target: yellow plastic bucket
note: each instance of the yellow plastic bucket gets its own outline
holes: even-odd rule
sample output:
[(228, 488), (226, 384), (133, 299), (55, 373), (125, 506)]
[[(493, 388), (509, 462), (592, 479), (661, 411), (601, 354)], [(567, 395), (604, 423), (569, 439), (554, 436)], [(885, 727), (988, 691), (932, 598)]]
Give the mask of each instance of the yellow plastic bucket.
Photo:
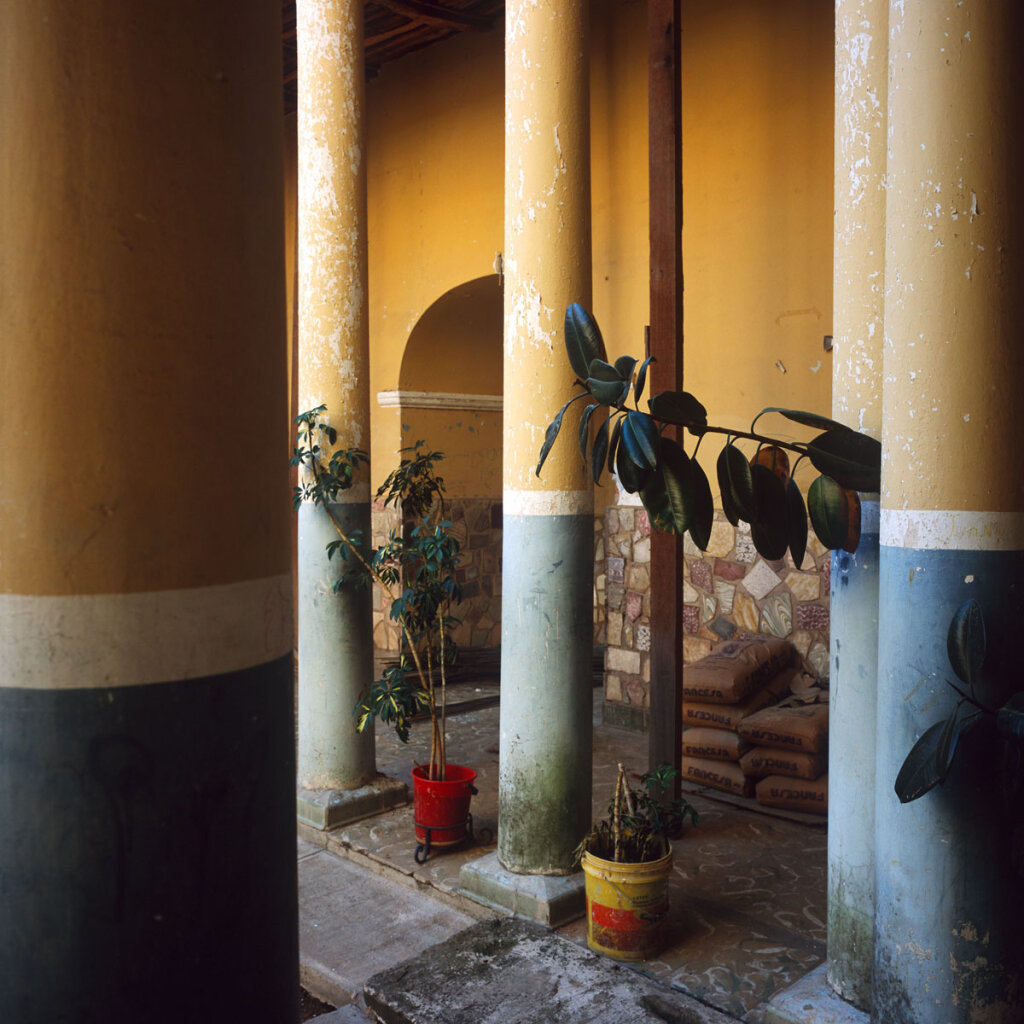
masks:
[(664, 927), (669, 905), (668, 883), (673, 861), (671, 847), (665, 856), (655, 861), (642, 863), (618, 863), (602, 859), (585, 852), (581, 861), (585, 876), (589, 948), (597, 952), (620, 961), (642, 961), (656, 956), (662, 948)]

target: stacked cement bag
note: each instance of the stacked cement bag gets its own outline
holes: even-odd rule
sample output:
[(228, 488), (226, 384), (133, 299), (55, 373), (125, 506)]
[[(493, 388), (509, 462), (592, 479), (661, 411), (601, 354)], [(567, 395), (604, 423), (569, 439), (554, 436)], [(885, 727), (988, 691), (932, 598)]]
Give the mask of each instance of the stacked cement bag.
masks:
[(743, 719), (738, 728), (739, 738), (749, 746), (741, 758), (741, 769), (750, 784), (755, 779), (757, 800), (764, 805), (827, 815), (827, 768), (828, 713), (827, 691), (802, 678), (794, 681), (793, 694), (773, 707), (766, 708)]
[(739, 734), (739, 725), (750, 715), (789, 695), (791, 678), (797, 670), (789, 668), (793, 659), (793, 648), (788, 642), (771, 636), (726, 642), (717, 646), (708, 656), (686, 667), (683, 683), (683, 777), (695, 783), (746, 796), (753, 792), (753, 781), (744, 774), (740, 762), (752, 745)]

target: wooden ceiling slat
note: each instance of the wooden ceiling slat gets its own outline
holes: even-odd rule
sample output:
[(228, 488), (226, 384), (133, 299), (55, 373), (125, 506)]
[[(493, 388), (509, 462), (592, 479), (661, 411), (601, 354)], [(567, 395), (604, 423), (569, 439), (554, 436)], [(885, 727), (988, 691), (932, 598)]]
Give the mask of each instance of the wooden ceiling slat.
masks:
[(473, 29), (478, 30), (485, 30), (490, 27), (490, 19), (465, 10), (456, 10), (422, 0), (374, 0), (375, 3), (397, 14), (426, 25), (430, 25), (455, 30)]

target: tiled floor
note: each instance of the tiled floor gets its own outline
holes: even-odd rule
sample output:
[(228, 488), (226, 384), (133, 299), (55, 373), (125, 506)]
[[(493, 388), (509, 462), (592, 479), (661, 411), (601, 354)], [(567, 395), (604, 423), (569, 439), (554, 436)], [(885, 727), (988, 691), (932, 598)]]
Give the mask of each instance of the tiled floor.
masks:
[[(660, 959), (639, 965), (641, 970), (732, 1015), (757, 1024), (763, 1002), (822, 962), (825, 956), (826, 836), (825, 822), (799, 815), (781, 816), (758, 810), (756, 803), (709, 796), (706, 791), (687, 794), (702, 815), (700, 825), (674, 844), (675, 860), (671, 888), (670, 941)], [(435, 886), (442, 897), (456, 901), (460, 866), (495, 847), (487, 839), (452, 852), (433, 854), (423, 866), (415, 865), (411, 805), (330, 833), (329, 844), (416, 881)], [(495, 834), (497, 825), (498, 707), (491, 706), (448, 717), (448, 760), (473, 767), (478, 773), (472, 810), (475, 830)], [(599, 691), (595, 691), (594, 812), (599, 817), (607, 806), (619, 761), (638, 771), (646, 767), (646, 736), (600, 724)], [(426, 760), (427, 728), (419, 724), (406, 747), (381, 729), (377, 738), (379, 771), (407, 780), (413, 763)], [(472, 700), (497, 696), (497, 684), (458, 686), (459, 695)], [(586, 924), (582, 919), (559, 930), (571, 940), (586, 943)]]

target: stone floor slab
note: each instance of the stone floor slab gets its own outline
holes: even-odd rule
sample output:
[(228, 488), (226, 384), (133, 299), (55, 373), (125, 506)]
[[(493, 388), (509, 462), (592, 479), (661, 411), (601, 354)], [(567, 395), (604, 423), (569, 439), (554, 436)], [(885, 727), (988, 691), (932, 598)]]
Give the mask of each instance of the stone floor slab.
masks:
[(827, 983), (827, 965), (823, 964), (770, 1000), (764, 1011), (764, 1024), (869, 1024), (869, 1015), (858, 1010), (838, 996)]
[(614, 964), (583, 949), (540, 926), (518, 919), (500, 919), (481, 923), (408, 962), (370, 978), (364, 990), (366, 1005), (386, 1024), (666, 1024), (736, 1024), (730, 1018), (679, 992), (671, 991), (624, 966)]

